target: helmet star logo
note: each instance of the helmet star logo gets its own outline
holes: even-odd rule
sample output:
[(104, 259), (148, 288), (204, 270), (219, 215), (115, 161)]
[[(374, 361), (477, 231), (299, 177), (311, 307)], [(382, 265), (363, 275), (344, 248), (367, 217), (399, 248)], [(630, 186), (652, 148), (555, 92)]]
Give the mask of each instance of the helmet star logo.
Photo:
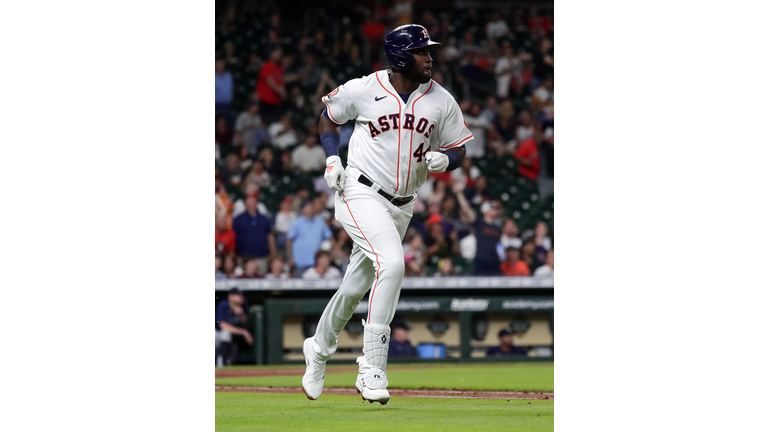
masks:
[(422, 29), (421, 31), (427, 39), (428, 37), (429, 39), (429, 35), (426, 29)]

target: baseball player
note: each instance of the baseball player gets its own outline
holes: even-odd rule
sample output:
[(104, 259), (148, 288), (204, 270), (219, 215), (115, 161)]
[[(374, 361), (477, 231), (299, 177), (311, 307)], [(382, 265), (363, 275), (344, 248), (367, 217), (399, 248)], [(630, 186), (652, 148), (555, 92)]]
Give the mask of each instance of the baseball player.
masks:
[[(326, 107), (320, 118), (319, 130), (327, 158), (325, 179), (329, 187), (335, 190), (335, 216), (354, 242), (350, 261), (340, 287), (325, 308), (314, 336), (304, 341), (303, 351), (307, 368), (301, 383), (305, 393), (310, 400), (318, 399), (323, 390), (326, 362), (337, 350), (337, 338), (365, 294), (370, 290), (367, 319), (364, 321), (363, 356), (358, 357), (359, 371), (355, 385), (364, 400), (386, 404), (390, 397), (386, 372), (391, 322), (395, 313), (404, 274), (403, 238), (412, 216), (416, 193), (426, 180), (427, 170), (438, 173), (459, 168), (466, 153), (465, 144), (473, 138), (453, 97), (442, 87), (431, 79), (432, 59), (428, 51), (440, 44), (431, 40), (424, 26), (411, 24), (398, 27), (388, 34), (383, 47), (390, 67), (361, 78), (351, 80), (332, 91), (322, 99)], [(338, 155), (339, 139), (337, 127), (351, 120), (356, 122), (351, 138), (346, 169)]]

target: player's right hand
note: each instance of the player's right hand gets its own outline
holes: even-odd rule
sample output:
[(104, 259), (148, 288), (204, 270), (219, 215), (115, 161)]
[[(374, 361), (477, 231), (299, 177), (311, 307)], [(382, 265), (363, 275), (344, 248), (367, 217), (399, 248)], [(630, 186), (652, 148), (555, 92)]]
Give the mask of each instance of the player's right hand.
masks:
[(345, 185), (346, 175), (339, 156), (331, 156), (326, 159), (326, 168), (324, 176), (328, 187), (339, 192), (343, 191)]

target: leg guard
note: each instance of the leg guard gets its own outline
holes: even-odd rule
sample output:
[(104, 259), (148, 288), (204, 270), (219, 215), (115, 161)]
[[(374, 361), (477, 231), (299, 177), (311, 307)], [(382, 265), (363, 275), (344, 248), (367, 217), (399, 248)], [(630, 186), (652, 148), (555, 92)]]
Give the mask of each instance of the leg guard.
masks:
[(370, 369), (366, 370), (365, 379), (367, 386), (373, 389), (384, 389), (388, 384), (386, 373), (386, 369), (390, 336), (390, 328), (388, 325), (374, 324), (367, 324), (363, 319), (364, 331), (364, 342), (363, 351), (365, 360)]

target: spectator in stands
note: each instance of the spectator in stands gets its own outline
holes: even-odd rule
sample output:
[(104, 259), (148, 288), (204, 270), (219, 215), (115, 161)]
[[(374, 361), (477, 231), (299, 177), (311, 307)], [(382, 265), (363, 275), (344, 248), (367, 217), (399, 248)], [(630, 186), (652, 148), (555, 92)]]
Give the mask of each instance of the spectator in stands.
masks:
[(535, 272), (536, 269), (544, 263), (537, 257), (536, 252), (536, 245), (534, 237), (529, 237), (523, 241), (523, 244), (521, 248), (521, 258), (528, 266), (531, 272)]
[(501, 231), (496, 222), (501, 214), (501, 206), (500, 201), (487, 201), (482, 204), (481, 211), (483, 217), (477, 220), (474, 227), (477, 244), (477, 250), (475, 260), (475, 267), (474, 274), (478, 276), (497, 276), (501, 274), (500, 265), (500, 261), (496, 250), (496, 246), (500, 240)]
[(380, 52), (380, 45), (385, 36), (384, 32), (387, 26), (382, 21), (382, 19), (375, 7), (370, 20), (366, 22), (361, 31), (362, 35), (368, 40), (371, 47), (371, 52)]
[(528, 28), (530, 33), (539, 36), (547, 36), (552, 29), (552, 24), (548, 17), (544, 16), (539, 16), (537, 8), (531, 8), (529, 13), (528, 20)]
[(487, 348), (486, 356), (495, 356), (518, 355), (528, 355), (527, 350), (521, 347), (514, 346), (513, 344), (511, 332), (506, 328), (499, 331), (498, 335), (499, 341), (499, 346)]
[(492, 147), (497, 148), (514, 148), (515, 144), (515, 136), (517, 124), (514, 108), (511, 101), (505, 100), (501, 105), (497, 116), (493, 123), (494, 127), (490, 140), (493, 141)]
[(237, 351), (234, 336), (240, 336), (244, 338), (245, 342), (249, 345), (253, 345), (253, 338), (246, 328), (248, 304), (240, 290), (236, 288), (232, 288), (229, 292), (227, 299), (220, 301), (216, 308), (216, 366), (227, 366), (233, 364)]
[(303, 204), (308, 201), (309, 201), (310, 197), (309, 186), (302, 184), (297, 188), (296, 195), (292, 196), (293, 200), (292, 209), (298, 213), (301, 212)]
[(294, 128), (289, 115), (282, 115), (279, 120), (270, 125), (268, 131), (270, 138), (272, 144), (281, 150), (285, 150), (299, 143), (298, 135)]
[(232, 200), (230, 199), (225, 187), (222, 181), (218, 177), (215, 182), (216, 208), (216, 214), (218, 215), (223, 214), (228, 215), (232, 212), (233, 206)]
[(215, 247), (217, 254), (226, 255), (235, 250), (236, 237), (233, 229), (229, 228), (228, 219), (226, 215), (217, 215), (216, 218)]
[(249, 105), (248, 110), (244, 111), (239, 115), (235, 124), (235, 142), (242, 148), (246, 148), (250, 156), (255, 156), (260, 143), (266, 136), (266, 132), (261, 117), (258, 112), (259, 107), (257, 102), (253, 101)]
[(481, 116), (487, 119), (489, 123), (493, 124), (494, 120), (498, 114), (499, 108), (497, 100), (495, 96), (489, 95), (486, 99), (485, 105), (481, 112)]
[(244, 71), (247, 75), (258, 76), (258, 72), (259, 72), (261, 68), (263, 63), (261, 59), (257, 53), (251, 53), (249, 59), (248, 64), (245, 66)]
[(313, 202), (315, 206), (315, 214), (319, 217), (325, 221), (330, 224), (333, 219), (333, 214), (328, 210), (327, 206), (329, 201), (327, 196), (324, 192), (320, 192), (314, 197)]
[(231, 254), (225, 256), (223, 262), (223, 271), (227, 279), (232, 279), (236, 278), (235, 270), (236, 264), (234, 256)]
[[(244, 192), (246, 197), (241, 198), (234, 202), (233, 209), (231, 215), (233, 219), (246, 212), (246, 200), (249, 195), (259, 193), (259, 189), (257, 185), (253, 183), (246, 183)], [(269, 218), (271, 215), (264, 203), (259, 201), (257, 207), (258, 212)]]
[(298, 218), (298, 214), (292, 208), (293, 198), (289, 196), (284, 198), (280, 205), (280, 209), (275, 218), (275, 223), (274, 230), (276, 234), (276, 238), (277, 248), (285, 249), (286, 235), (292, 223)]
[(513, 13), (513, 20), (512, 31), (519, 37), (520, 37), (528, 33), (528, 27), (524, 11), (520, 9), (516, 9)]
[(282, 165), (284, 171), (291, 171), (294, 169), (293, 165), (291, 161), (291, 152), (287, 150), (281, 152), (281, 159), (280, 161)]
[[(451, 177), (454, 187), (461, 187), (462, 192), (468, 188), (474, 188), (475, 181), (481, 174), (480, 170), (475, 166), (474, 166), (471, 158), (465, 158), (462, 163), (461, 168), (451, 171)], [(456, 193), (455, 189), (453, 193)]]
[(310, 105), (306, 97), (302, 94), (299, 86), (297, 85), (292, 86), (289, 94), (288, 105), (288, 110), (290, 115), (296, 118), (300, 118), (310, 112)]
[(493, 125), (483, 116), (481, 116), (481, 107), (469, 101), (462, 101), (461, 106), (464, 116), (465, 123), (474, 137), (475, 138), (467, 143), (467, 157), (474, 158), (482, 158), (486, 152), (486, 131), (490, 129)]
[(522, 239), (519, 238), (519, 230), (514, 220), (510, 218), (508, 218), (503, 221), (502, 225), (501, 244), (505, 249), (512, 247), (518, 250), (522, 245)]
[(243, 147), (238, 147), (238, 153), (240, 164), (239, 163), (240, 168), (243, 173), (247, 173), (250, 169), (253, 163), (253, 161), (247, 149)]
[(234, 136), (232, 130), (228, 127), (227, 120), (225, 116), (221, 116), (216, 118), (216, 131), (215, 136), (216, 142), (219, 146), (222, 153), (226, 154), (232, 151), (233, 138)]
[(340, 269), (344, 273), (348, 264), (349, 264), (353, 243), (346, 231), (343, 229), (338, 229), (331, 240), (332, 246), (330, 251), (332, 259), (332, 264)]
[(496, 75), (496, 80), (497, 84), (496, 91), (496, 96), (503, 99), (509, 97), (509, 92), (511, 87), (515, 88), (516, 93), (518, 86), (512, 86), (513, 79), (517, 82), (517, 78), (522, 72), (522, 61), (518, 58), (514, 56), (513, 47), (507, 40), (502, 43), (502, 55), (497, 60), (494, 71)]
[(536, 180), (539, 174), (540, 164), (539, 152), (534, 137), (531, 137), (519, 145), (513, 154), (513, 158), (517, 162), (519, 173), (523, 176), (531, 180)]
[(227, 65), (223, 59), (216, 59), (215, 70), (216, 74), (215, 87), (215, 113), (216, 117), (224, 117), (228, 123), (231, 124), (231, 105), (233, 100), (234, 90), (234, 81), (231, 73), (225, 70)]
[(251, 168), (246, 177), (246, 184), (253, 184), (259, 187), (264, 187), (269, 185), (271, 181), (271, 177), (268, 172), (264, 169), (264, 165), (260, 160), (256, 160), (252, 165)]
[(409, 228), (404, 236), (403, 255), (411, 255), (416, 262), (420, 266), (424, 264), (424, 257), (426, 249), (423, 238), (419, 232), (414, 228)]
[[(291, 54), (285, 54), (281, 59), (281, 66), (284, 72), (284, 88), (287, 90), (294, 87), (300, 87), (297, 85), (293, 85), (299, 78), (299, 66), (294, 65), (294, 56)], [(287, 99), (290, 99), (290, 97), (283, 101), (286, 102)], [(290, 94), (290, 91), (287, 93)]]
[(500, 13), (496, 12), (492, 15), (491, 19), (486, 25), (486, 36), (490, 39), (497, 39), (507, 35), (509, 32), (509, 28), (507, 24), (502, 17)]
[(474, 38), (474, 34), (470, 29), (464, 32), (462, 41), (458, 44), (458, 48), (461, 55), (465, 57), (470, 54), (479, 53), (483, 51), (480, 45), (475, 43)]
[[(277, 29), (267, 29), (267, 41), (262, 46), (262, 54), (264, 58), (269, 58), (271, 54), (278, 50), (282, 50), (282, 40)], [(275, 63), (281, 64), (281, 61)]]
[(547, 223), (543, 221), (538, 221), (535, 228), (534, 232), (535, 236), (535, 240), (537, 247), (541, 247), (545, 250), (549, 251), (552, 247), (552, 239), (548, 236), (549, 230)]
[(423, 265), (419, 264), (415, 257), (414, 253), (409, 253), (404, 255), (405, 265), (405, 277), (418, 277), (425, 276), (425, 271)]
[(315, 215), (315, 206), (312, 201), (307, 201), (302, 204), (302, 216), (295, 220), (291, 225), (287, 234), (286, 247), (287, 255), (290, 257), (289, 264), (296, 267), (296, 273), (300, 278), (308, 268), (315, 266), (315, 254), (320, 248), (322, 242), (331, 238), (332, 234), (325, 221)]
[(505, 249), (506, 253), (506, 259), (501, 265), (501, 271), (504, 276), (530, 276), (531, 274), (527, 264), (520, 259), (520, 250), (511, 246)]
[(315, 254), (315, 265), (302, 273), (302, 278), (307, 279), (316, 279), (320, 278), (325, 279), (342, 279), (342, 273), (335, 267), (331, 266), (331, 255), (328, 251), (318, 250)]
[(241, 64), (240, 60), (235, 53), (235, 45), (232, 41), (225, 43), (224, 47), (225, 53), (224, 58), (225, 66), (229, 69), (233, 68), (238, 70)]
[(287, 279), (291, 277), (286, 267), (284, 257), (281, 253), (276, 253), (269, 256), (268, 262), (269, 272), (265, 276), (266, 279)]
[(302, 172), (319, 171), (324, 169), (326, 157), (323, 148), (317, 145), (317, 135), (307, 135), (305, 142), (294, 149), (291, 158), (292, 162), (295, 168), (301, 170)]
[(322, 30), (318, 30), (314, 36), (314, 40), (312, 45), (311, 50), (315, 57), (322, 59), (327, 59), (331, 58), (332, 49), (330, 45), (325, 41), (325, 34)]
[(538, 50), (534, 50), (532, 54), (532, 60), (534, 69), (533, 72), (533, 79), (530, 85), (534, 88), (537, 88), (539, 83), (541, 82), (549, 76), (554, 74), (553, 64), (554, 66), (553, 58), (550, 54), (551, 42), (549, 39), (545, 38), (541, 40)]
[(244, 264), (244, 272), (237, 279), (248, 279), (263, 278), (262, 273), (258, 271), (258, 263), (256, 258), (249, 256), (243, 258)]
[(551, 77), (547, 77), (543, 82), (541, 86), (534, 90), (532, 97), (542, 105), (547, 105), (553, 103), (554, 97), (554, 85), (553, 81)]
[(312, 94), (320, 83), (324, 70), (323, 68), (317, 65), (315, 56), (311, 54), (303, 55), (303, 65), (299, 70), (299, 82), (301, 86), (301, 89), (304, 94)]
[(224, 280), (228, 278), (222, 269), (223, 263), (223, 257), (220, 253), (216, 253), (215, 258), (215, 280)]
[(476, 180), (474, 187), (466, 190), (464, 194), (469, 204), (475, 209), (479, 209), (482, 203), (486, 202), (494, 198), (487, 188), (488, 186), (486, 178), (484, 175), (479, 175)]
[(442, 224), (442, 218), (438, 215), (433, 215), (429, 217), (427, 229), (428, 231), (428, 236), (425, 242), (427, 249), (425, 254), (425, 258), (436, 256), (440, 258), (445, 258), (459, 254), (458, 243), (458, 236), (456, 231), (452, 231), (449, 236), (445, 234)]
[(284, 72), (281, 65), (282, 51), (279, 49), (275, 49), (269, 54), (269, 59), (262, 67), (257, 80), (256, 93), (261, 104), (261, 109), (265, 119), (268, 122), (275, 121), (279, 116), (281, 112), (283, 103), (287, 96), (286, 90), (284, 86)]
[(442, 218), (442, 224), (445, 232), (448, 234), (455, 229), (457, 229), (456, 225), (460, 223), (458, 218), (459, 212), (456, 205), (456, 201), (452, 195), (445, 195), (440, 206), (440, 214)]
[(240, 186), (244, 177), (243, 172), (240, 167), (240, 161), (237, 155), (233, 153), (228, 155), (226, 158), (226, 165), (221, 170), (222, 180), (226, 188), (234, 188)]
[(433, 184), (432, 189), (427, 195), (427, 205), (430, 206), (434, 204), (439, 206), (442, 202), (446, 194), (446, 184), (441, 181), (434, 181)]
[(554, 270), (553, 268), (554, 264), (554, 249), (550, 249), (546, 255), (546, 262), (535, 270), (533, 276), (554, 276)]
[(438, 261), (437, 272), (433, 275), (436, 277), (440, 277), (455, 276), (455, 271), (451, 259), (447, 258), (444, 258)]
[(332, 56), (338, 62), (344, 64), (348, 64), (351, 58), (350, 54), (352, 47), (356, 45), (352, 31), (348, 30), (344, 32), (341, 40), (337, 41), (334, 45)]
[(529, 139), (533, 137), (534, 133), (534, 126), (532, 117), (530, 112), (526, 111), (522, 111), (520, 115), (520, 122), (516, 129), (515, 140), (518, 143), (522, 143)]
[(284, 169), (283, 165), (281, 160), (275, 158), (274, 153), (271, 147), (265, 147), (261, 149), (259, 154), (259, 158), (268, 174), (273, 178), (277, 177), (282, 176)]
[(275, 239), (269, 218), (258, 211), (258, 192), (248, 194), (245, 201), (246, 211), (238, 216), (233, 221), (233, 228), (235, 232), (237, 241), (236, 246), (236, 252), (239, 257), (252, 256), (257, 260), (257, 271), (261, 274), (265, 274), (267, 269), (267, 258), (270, 253), (274, 253), (276, 248)]
[(410, 333), (410, 327), (405, 320), (398, 319), (393, 321), (390, 327), (392, 331), (390, 341), (389, 350), (388, 352), (389, 356), (414, 356), (418, 355), (417, 348), (413, 347), (409, 339)]

